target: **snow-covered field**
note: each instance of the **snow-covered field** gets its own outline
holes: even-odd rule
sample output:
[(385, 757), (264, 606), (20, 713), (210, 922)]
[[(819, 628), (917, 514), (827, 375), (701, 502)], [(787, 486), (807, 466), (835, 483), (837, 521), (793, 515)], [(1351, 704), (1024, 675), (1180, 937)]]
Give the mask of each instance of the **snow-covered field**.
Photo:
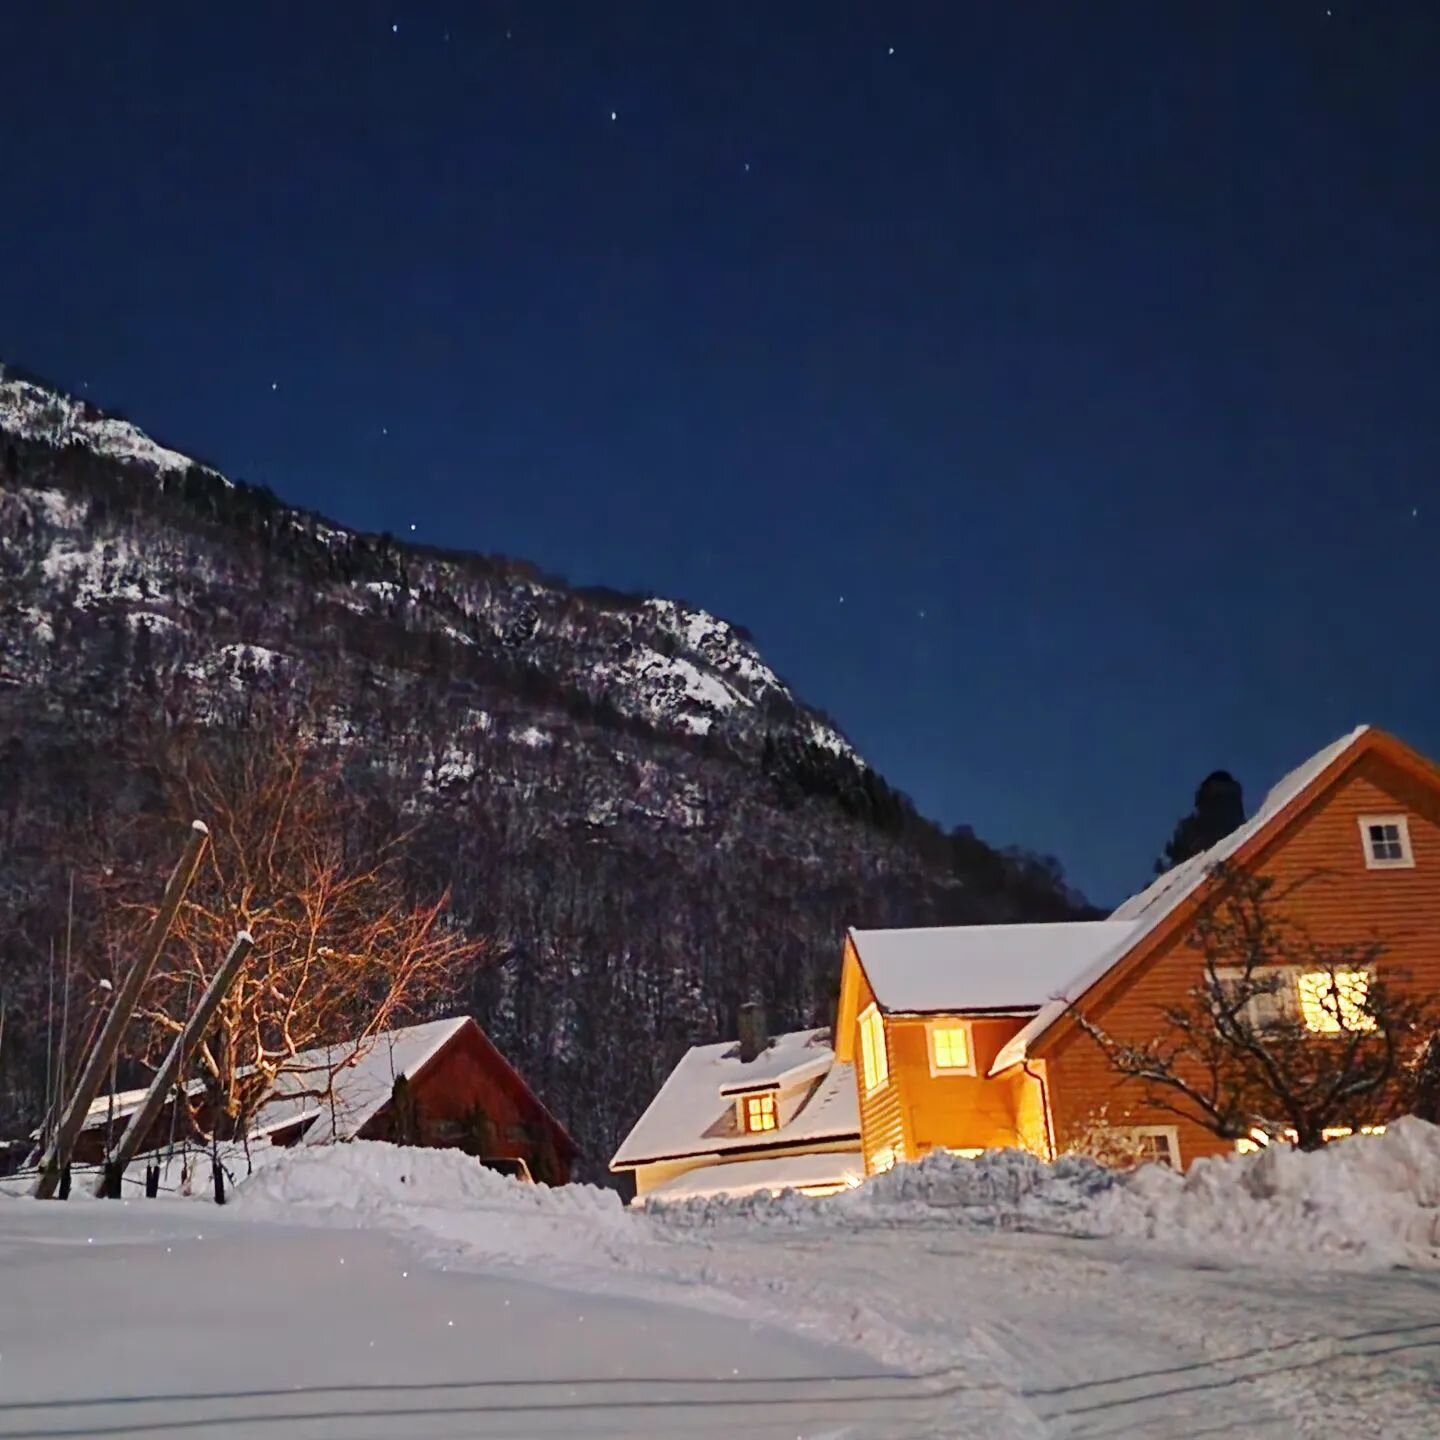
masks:
[(1185, 1179), (1153, 1168), (1122, 1178), (1075, 1159), (1048, 1167), (1022, 1155), (931, 1159), (825, 1201), (789, 1196), (626, 1212), (608, 1191), (517, 1186), (454, 1154), (360, 1144), (317, 1150), (270, 1152), (223, 1211), (198, 1200), (0, 1204), (0, 1438), (52, 1434), (399, 1435), (1051, 1436), (1437, 1436), (1440, 1422), (1440, 1129), (1404, 1121), (1384, 1137), (1358, 1137), (1312, 1157), (1280, 1150), (1196, 1167)]

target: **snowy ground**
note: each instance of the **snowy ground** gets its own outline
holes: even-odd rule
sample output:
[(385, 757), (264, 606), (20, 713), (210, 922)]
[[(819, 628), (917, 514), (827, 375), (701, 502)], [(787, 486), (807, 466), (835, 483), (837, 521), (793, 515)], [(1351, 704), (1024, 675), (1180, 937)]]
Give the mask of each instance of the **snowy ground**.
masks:
[(609, 1192), (518, 1186), (451, 1154), (360, 1144), (319, 1151), (273, 1153), (222, 1212), (200, 1201), (0, 1205), (0, 1440), (33, 1435), (427, 1436), (650, 1435), (930, 1437), (1416, 1437), (1440, 1433), (1440, 1131), (1413, 1124), (1312, 1157), (1277, 1153), (1200, 1169), (1185, 1180), (1157, 1171), (1122, 1181), (1077, 1161), (1046, 1168), (1024, 1156), (926, 1162), (832, 1200), (708, 1202), (656, 1213), (625, 1212)]

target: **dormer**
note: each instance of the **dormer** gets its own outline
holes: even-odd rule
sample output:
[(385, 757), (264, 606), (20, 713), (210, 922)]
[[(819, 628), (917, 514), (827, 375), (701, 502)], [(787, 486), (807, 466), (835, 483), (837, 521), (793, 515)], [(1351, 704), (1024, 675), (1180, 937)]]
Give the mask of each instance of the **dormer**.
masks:
[(769, 1049), (737, 1068), (744, 1072), (718, 1086), (719, 1097), (733, 1106), (735, 1128), (740, 1133), (764, 1137), (779, 1131), (799, 1112), (813, 1092), (816, 1085), (831, 1069), (834, 1057), (827, 1047), (814, 1047), (809, 1054), (789, 1046)]

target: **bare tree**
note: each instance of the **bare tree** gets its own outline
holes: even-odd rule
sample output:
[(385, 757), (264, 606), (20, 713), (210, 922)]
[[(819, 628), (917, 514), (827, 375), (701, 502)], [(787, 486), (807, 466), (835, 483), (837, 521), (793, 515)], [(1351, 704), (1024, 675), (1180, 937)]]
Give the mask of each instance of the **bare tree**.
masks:
[[(186, 737), (158, 766), (162, 815), (204, 815), (213, 839), (139, 1013), (145, 1027), (144, 1057), (155, 1059), (184, 1023), (187, 999), (208, 983), (236, 929), (250, 930), (256, 941), (248, 965), (227, 996), (197, 1056), (225, 1133), (244, 1134), (282, 1072), (291, 1072), (290, 1095), (325, 1095), (336, 1071), (359, 1058), (388, 1026), (438, 1014), (481, 949), (447, 914), (447, 895), (416, 898), (405, 869), (407, 832), (369, 809), (342, 769), (339, 757), (320, 748), (305, 723), (271, 713), (240, 731)], [(136, 886), (144, 865), (114, 864), (104, 882), (121, 929), (114, 946), (148, 920), (150, 905)], [(296, 1058), (324, 1045), (331, 1058), (318, 1067)]]
[(1406, 992), (1402, 976), (1380, 966), (1386, 949), (1380, 941), (1332, 943), (1316, 939), (1286, 912), (1297, 885), (1279, 892), (1272, 878), (1218, 869), (1212, 873), (1214, 892), (1197, 917), (1190, 942), (1202, 959), (1200, 978), (1180, 1003), (1160, 1009), (1161, 1033), (1141, 1042), (1115, 1036), (1074, 1006), (1071, 1013), (1121, 1077), (1142, 1083), (1151, 1106), (1198, 1122), (1223, 1139), (1286, 1135), (1302, 1149), (1317, 1149), (1332, 1135), (1382, 1123), (1407, 1107), (1417, 1050), (1436, 1027), (1435, 1006)]

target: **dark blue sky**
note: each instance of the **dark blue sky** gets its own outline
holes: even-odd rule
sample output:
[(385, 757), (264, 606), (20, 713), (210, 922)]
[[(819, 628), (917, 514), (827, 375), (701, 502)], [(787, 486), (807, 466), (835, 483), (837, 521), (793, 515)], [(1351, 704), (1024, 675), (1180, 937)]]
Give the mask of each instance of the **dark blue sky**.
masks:
[(771, 662), (930, 815), (1058, 854), (1077, 883), (1103, 902), (1138, 884), (1204, 772), (1231, 767), (1253, 805), (1276, 774), (1362, 719), (1440, 755), (1435, 619), (1440, 598), (1440, 4), (1319, 0), (937, 0), (936, 4), (720, 3), (80, 4), (54, 0), (5, 13), (6, 158), (0, 180), (0, 354), (123, 410), (160, 437), (353, 525), (528, 558), (574, 579), (678, 595), (750, 626)]

